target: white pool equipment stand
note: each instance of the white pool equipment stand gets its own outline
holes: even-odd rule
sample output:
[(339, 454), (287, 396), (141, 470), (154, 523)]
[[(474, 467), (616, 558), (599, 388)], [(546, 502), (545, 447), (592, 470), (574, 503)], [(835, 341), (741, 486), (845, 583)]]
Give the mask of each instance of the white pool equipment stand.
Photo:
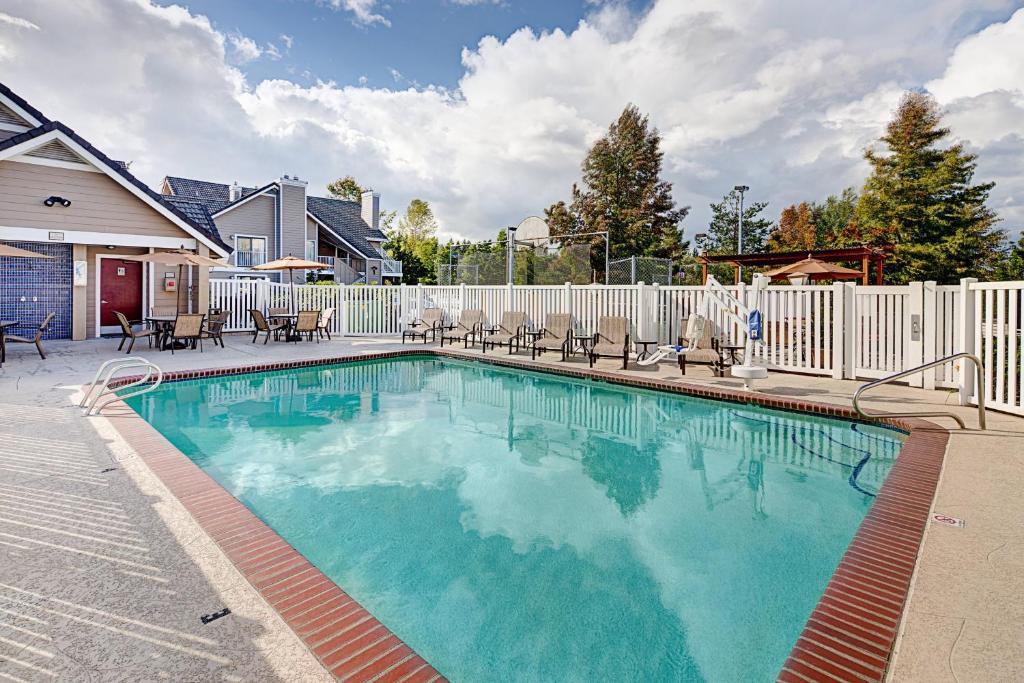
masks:
[[(770, 282), (770, 277), (758, 274), (753, 277), (752, 300), (749, 305), (740, 301), (730, 293), (712, 275), (707, 277), (699, 313), (692, 316), (686, 333), (690, 344), (701, 338), (705, 325), (711, 324), (709, 320), (712, 305), (716, 306), (724, 316), (734, 322), (745, 338), (743, 364), (730, 366), (731, 375), (743, 380), (745, 390), (753, 390), (753, 381), (767, 378), (767, 368), (752, 364), (754, 345), (762, 343), (759, 306), (761, 295)], [(692, 350), (692, 346), (677, 346), (667, 345), (658, 347), (658, 352), (645, 359), (637, 362), (640, 366), (653, 364), (673, 353), (680, 355)], [(753, 321), (752, 313), (756, 313), (757, 323)]]
[(767, 378), (768, 373), (766, 368), (761, 366), (747, 365), (733, 365), (730, 370), (732, 376), (743, 379), (744, 385), (744, 389), (749, 391), (753, 389), (753, 380), (763, 379)]

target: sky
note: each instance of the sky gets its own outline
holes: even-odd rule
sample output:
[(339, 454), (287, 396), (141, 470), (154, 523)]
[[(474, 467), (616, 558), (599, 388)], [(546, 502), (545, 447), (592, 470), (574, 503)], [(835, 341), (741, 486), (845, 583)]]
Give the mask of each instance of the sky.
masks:
[(713, 203), (737, 184), (749, 185), (748, 200), (770, 202), (766, 214), (774, 220), (786, 205), (860, 187), (869, 171), (862, 152), (876, 141), (906, 89), (929, 91), (936, 97), (955, 138), (979, 156), (976, 180), (996, 182), (990, 203), (1011, 235), (1024, 228), (1024, 18), (1024, 3), (1001, 0), (892, 0), (888, 2), (765, 0), (184, 0), (0, 0), (0, 79), (52, 118), (60, 119), (110, 156), (132, 162), (132, 172), (156, 188), (165, 174), (258, 186), (287, 173), (308, 180), (311, 194), (322, 194), (332, 179), (348, 174), (381, 193), (384, 208), (403, 209), (413, 197), (430, 201), (444, 235), (484, 239), (568, 196), (587, 150), (628, 103), (637, 105), (663, 134), (664, 170), (678, 204), (693, 207), (682, 225), (687, 238), (706, 230)]

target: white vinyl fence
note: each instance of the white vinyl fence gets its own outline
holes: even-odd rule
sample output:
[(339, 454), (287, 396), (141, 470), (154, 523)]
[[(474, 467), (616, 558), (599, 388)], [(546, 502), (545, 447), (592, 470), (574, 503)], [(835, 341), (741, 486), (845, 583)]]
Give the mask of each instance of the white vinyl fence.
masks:
[[(761, 297), (765, 339), (755, 350), (758, 361), (771, 369), (843, 378), (879, 378), (960, 351), (971, 351), (983, 358), (986, 374), (983, 390), (988, 406), (1024, 415), (1024, 334), (1024, 282), (981, 283), (967, 278), (957, 285), (916, 282), (900, 286), (858, 286), (849, 282), (825, 286), (770, 286)], [(251, 309), (283, 308), (332, 310), (331, 335), (396, 336), (426, 308), (441, 307), (453, 321), (466, 309), (483, 309), (489, 321), (498, 322), (505, 311), (525, 311), (534, 326), (541, 327), (550, 313), (572, 313), (583, 330), (594, 331), (601, 316), (625, 316), (633, 322), (633, 339), (676, 343), (686, 317), (699, 311), (704, 294), (702, 287), (645, 285), (523, 286), (347, 286), (285, 285), (260, 281), (211, 280), (210, 306), (230, 311), (229, 331), (252, 330)], [(962, 403), (976, 402), (978, 389), (974, 386), (973, 368), (959, 363), (940, 366), (909, 378), (913, 387), (959, 389)], [(712, 318), (723, 345), (741, 344), (743, 335), (721, 310), (713, 309)], [(749, 301), (749, 285), (728, 287), (739, 300)]]

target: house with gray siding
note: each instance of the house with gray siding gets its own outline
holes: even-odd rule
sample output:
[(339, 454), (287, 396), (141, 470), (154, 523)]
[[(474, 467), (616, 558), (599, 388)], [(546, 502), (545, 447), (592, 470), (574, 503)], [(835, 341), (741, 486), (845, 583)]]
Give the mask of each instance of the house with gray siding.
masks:
[[(317, 279), (330, 279), (347, 284), (358, 283), (379, 284), (400, 279), (402, 274), (401, 263), (385, 255), (382, 244), (386, 238), (380, 227), (380, 195), (372, 191), (364, 191), (360, 202), (308, 195), (306, 182), (294, 176), (284, 175), (261, 186), (246, 187), (173, 176), (164, 177), (160, 190), (165, 199), (198, 220), (206, 220), (219, 237), (234, 249), (228, 265), (211, 271), (211, 277), (240, 279), (269, 278), (287, 281), (287, 274), (254, 270), (254, 266), (288, 255), (298, 256), (321, 262), (326, 268), (318, 272)], [(295, 282), (304, 282), (308, 274), (295, 272)]]

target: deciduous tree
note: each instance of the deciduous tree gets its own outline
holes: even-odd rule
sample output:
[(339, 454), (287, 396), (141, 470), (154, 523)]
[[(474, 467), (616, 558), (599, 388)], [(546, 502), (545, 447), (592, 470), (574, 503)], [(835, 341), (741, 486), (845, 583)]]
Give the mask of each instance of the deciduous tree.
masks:
[(544, 211), (553, 235), (564, 235), (608, 231), (612, 258), (642, 255), (665, 257), (680, 257), (688, 247), (681, 237), (680, 223), (689, 211), (689, 207), (676, 207), (671, 192), (671, 183), (660, 178), (663, 156), (659, 131), (650, 126), (648, 117), (640, 113), (637, 107), (629, 105), (609, 128), (607, 134), (594, 144), (582, 164), (582, 189), (574, 186), (570, 206), (561, 201)]
[(361, 196), (364, 190), (352, 176), (348, 175), (338, 179), (328, 184), (327, 189), (330, 195), (334, 198), (357, 202), (361, 200)]

